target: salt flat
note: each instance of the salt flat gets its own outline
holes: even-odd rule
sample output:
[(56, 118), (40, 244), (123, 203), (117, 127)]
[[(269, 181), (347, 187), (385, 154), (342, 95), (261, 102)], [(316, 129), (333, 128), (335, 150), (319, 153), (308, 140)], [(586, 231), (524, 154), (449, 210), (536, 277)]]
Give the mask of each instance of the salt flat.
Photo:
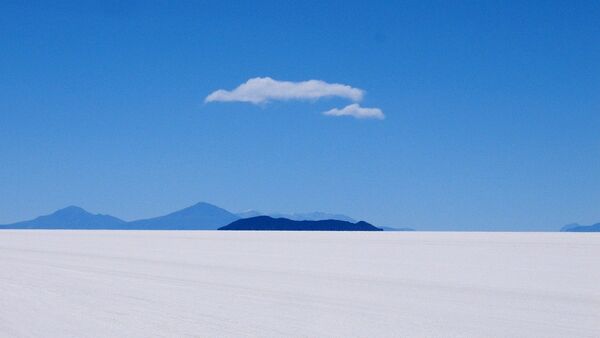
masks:
[(276, 232), (48, 231), (0, 231), (0, 337), (186, 337), (294, 336), (431, 337), (600, 337), (600, 236), (596, 234), (554, 233), (466, 233), (386, 232), (380, 233)]

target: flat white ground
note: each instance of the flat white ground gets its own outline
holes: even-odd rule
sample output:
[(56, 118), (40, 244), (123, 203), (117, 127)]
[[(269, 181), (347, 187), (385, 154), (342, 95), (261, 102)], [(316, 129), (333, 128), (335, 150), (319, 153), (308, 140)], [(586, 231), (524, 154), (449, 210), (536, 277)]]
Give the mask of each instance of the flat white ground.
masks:
[(600, 337), (600, 235), (565, 233), (412, 233), (251, 232), (74, 231), (0, 231), (0, 337), (125, 337), (190, 336), (213, 337), (231, 336), (378, 337)]

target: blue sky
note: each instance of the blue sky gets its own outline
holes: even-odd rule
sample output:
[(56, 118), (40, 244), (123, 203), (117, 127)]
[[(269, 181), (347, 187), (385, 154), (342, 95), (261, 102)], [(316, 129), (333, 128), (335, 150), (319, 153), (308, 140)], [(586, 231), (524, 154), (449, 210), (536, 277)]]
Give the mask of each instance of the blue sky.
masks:
[[(599, 2), (493, 2), (304, 2), (128, 2), (57, 2), (0, 2), (0, 224), (22, 220), (72, 204), (126, 219), (154, 216), (205, 200), (233, 211), (249, 209), (284, 212), (320, 210), (347, 214), (383, 226), (407, 226), (424, 229), (548, 230), (573, 222), (590, 223), (600, 221), (600, 6)], [(359, 106), (381, 109), (386, 119), (359, 119), (348, 116), (326, 116), (321, 113), (354, 103), (346, 97), (330, 97), (308, 100), (274, 100), (257, 104), (242, 102), (203, 102), (208, 95), (219, 89), (231, 90), (257, 76), (295, 82), (314, 80), (347, 85), (365, 91)]]

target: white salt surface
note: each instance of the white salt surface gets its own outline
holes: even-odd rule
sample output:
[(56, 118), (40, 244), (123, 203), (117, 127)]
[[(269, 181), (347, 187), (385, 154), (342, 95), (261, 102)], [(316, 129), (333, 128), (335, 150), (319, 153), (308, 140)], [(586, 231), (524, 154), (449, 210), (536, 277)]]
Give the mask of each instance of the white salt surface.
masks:
[(567, 233), (431, 233), (231, 232), (95, 231), (0, 231), (0, 337), (228, 337), (255, 336), (350, 337), (600, 337), (600, 235)]

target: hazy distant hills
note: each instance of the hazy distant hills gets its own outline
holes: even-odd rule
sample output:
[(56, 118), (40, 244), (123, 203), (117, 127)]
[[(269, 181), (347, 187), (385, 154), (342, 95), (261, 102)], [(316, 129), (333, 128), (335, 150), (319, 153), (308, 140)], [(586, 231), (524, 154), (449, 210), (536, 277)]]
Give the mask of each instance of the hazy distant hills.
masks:
[[(90, 213), (79, 207), (71, 206), (57, 211), (49, 215), (41, 216), (32, 220), (4, 225), (0, 225), (0, 229), (87, 229), (126, 230), (215, 230), (243, 218), (253, 217), (263, 215), (257, 211), (251, 211), (235, 214), (224, 209), (208, 203), (202, 202), (172, 213), (162, 216), (128, 222), (109, 215), (95, 214)], [(311, 213), (298, 213), (286, 215), (294, 220), (316, 220), (335, 219), (355, 223), (353, 219), (344, 215), (319, 212)]]
[(258, 217), (247, 218), (238, 220), (226, 226), (219, 228), (219, 230), (231, 230), (254, 231), (264, 230), (267, 231), (382, 231), (382, 229), (376, 227), (366, 222), (362, 221), (354, 223), (345, 221), (337, 220), (299, 221), (292, 220), (285, 218), (275, 218), (267, 216), (256, 216)]
[(249, 210), (241, 212), (240, 212), (235, 215), (238, 216), (239, 219), (255, 217), (264, 215), (264, 214), (258, 211), (254, 210)]
[(286, 218), (292, 220), (300, 221), (305, 220), (313, 221), (322, 220), (330, 220), (328, 219), (345, 221), (354, 223), (357, 221), (352, 218), (348, 216), (341, 214), (334, 214), (322, 212), (293, 213), (292, 214), (278, 213), (263, 213), (259, 211), (253, 210), (250, 210), (243, 212), (235, 214), (241, 218), (249, 218), (259, 216), (269, 216), (275, 218)]
[(575, 223), (563, 226), (560, 231), (563, 232), (600, 232), (600, 223), (597, 223), (593, 225), (586, 226)]
[(126, 227), (127, 222), (112, 216), (99, 214), (93, 214), (88, 212), (81, 208), (74, 206), (70, 206), (48, 215), (38, 217), (32, 220), (15, 223), (7, 225), (0, 225), (0, 228), (11, 229), (121, 229)]
[(565, 225), (559, 230), (562, 232), (567, 232), (575, 228), (583, 226), (577, 223), (572, 223), (570, 224)]

